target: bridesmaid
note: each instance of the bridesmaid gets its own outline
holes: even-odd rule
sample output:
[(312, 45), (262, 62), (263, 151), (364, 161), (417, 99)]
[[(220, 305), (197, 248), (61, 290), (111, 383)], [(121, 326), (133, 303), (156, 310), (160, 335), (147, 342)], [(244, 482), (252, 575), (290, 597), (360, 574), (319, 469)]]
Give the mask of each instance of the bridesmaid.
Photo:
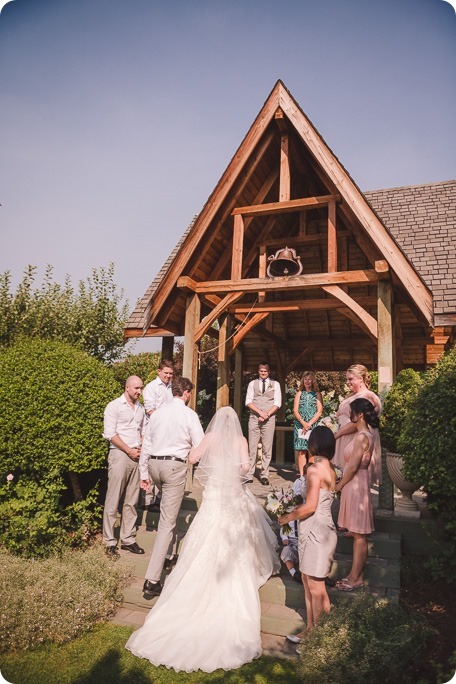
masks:
[(281, 525), (298, 519), (298, 543), (299, 563), (304, 589), (307, 620), (307, 625), (304, 631), (295, 635), (288, 635), (287, 640), (298, 644), (316, 624), (322, 612), (330, 613), (330, 601), (326, 590), (325, 579), (330, 572), (337, 542), (337, 535), (331, 512), (331, 505), (335, 496), (336, 474), (330, 461), (334, 454), (335, 444), (334, 436), (330, 429), (324, 426), (318, 426), (309, 436), (309, 452), (313, 458), (314, 463), (309, 465), (307, 472), (307, 484), (306, 501), (289, 513), (279, 516), (278, 520)]
[[(364, 398), (368, 400), (373, 404), (375, 412), (378, 416), (381, 410), (381, 402), (379, 398), (371, 389), (371, 377), (366, 367), (360, 364), (354, 364), (347, 369), (346, 380), (350, 393), (340, 404), (336, 414), (339, 424), (339, 430), (335, 433), (336, 443), (336, 451), (332, 463), (341, 469), (345, 468), (344, 454), (345, 450), (355, 437), (356, 433), (356, 427), (350, 420), (350, 405), (355, 399)], [(381, 450), (379, 430), (375, 428), (372, 432), (374, 443), (374, 450), (369, 469), (370, 481), (373, 483), (381, 480)]]
[(294, 399), (294, 404), (293, 413), (295, 417), (294, 426), (294, 449), (298, 451), (298, 465), (300, 478), (302, 477), (307, 458), (308, 440), (299, 436), (299, 430), (302, 429), (303, 434), (314, 428), (322, 415), (323, 407), (322, 397), (318, 387), (314, 373), (310, 371), (306, 371), (302, 376), (299, 387)]
[(379, 420), (373, 404), (365, 398), (358, 398), (351, 402), (350, 409), (350, 419), (356, 430), (355, 437), (346, 448), (344, 453), (345, 467), (342, 479), (336, 486), (335, 491), (342, 491), (338, 521), (339, 527), (348, 529), (350, 534), (354, 538), (352, 566), (349, 575), (335, 584), (339, 591), (350, 592), (363, 586), (363, 572), (367, 559), (368, 548), (366, 536), (374, 530), (373, 519), (373, 511), (370, 488), (369, 466), (373, 456), (374, 444), (373, 430), (378, 430)]

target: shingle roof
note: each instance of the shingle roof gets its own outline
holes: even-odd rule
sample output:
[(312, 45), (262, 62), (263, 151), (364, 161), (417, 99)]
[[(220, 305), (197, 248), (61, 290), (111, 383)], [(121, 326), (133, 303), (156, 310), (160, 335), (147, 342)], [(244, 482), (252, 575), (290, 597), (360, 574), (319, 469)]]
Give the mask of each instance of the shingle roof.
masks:
[(364, 195), (431, 291), (434, 298), (434, 315), (456, 313), (456, 180), (429, 184), (403, 187), (364, 192)]

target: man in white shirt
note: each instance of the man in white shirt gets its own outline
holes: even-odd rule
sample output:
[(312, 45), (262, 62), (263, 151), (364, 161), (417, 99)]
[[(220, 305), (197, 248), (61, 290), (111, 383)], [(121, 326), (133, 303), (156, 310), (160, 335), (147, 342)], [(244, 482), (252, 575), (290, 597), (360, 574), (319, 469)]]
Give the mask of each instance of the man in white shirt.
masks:
[(171, 566), (176, 549), (176, 522), (184, 494), (187, 472), (187, 459), (190, 449), (199, 445), (205, 435), (196, 412), (187, 406), (194, 386), (188, 378), (180, 377), (174, 381), (172, 387), (173, 397), (172, 401), (163, 405), (152, 414), (145, 431), (139, 466), (142, 489), (147, 491), (152, 481), (161, 491), (161, 503), (159, 523), (152, 553), (145, 577), (143, 591), (146, 598), (160, 594), (162, 589), (160, 579), (166, 557), (171, 558), (168, 566)]
[[(173, 398), (172, 391), (172, 380), (174, 371), (173, 362), (162, 358), (159, 364), (157, 371), (157, 377), (145, 386), (143, 392), (143, 401), (147, 416), (151, 416), (154, 411), (167, 402), (171, 402)], [(142, 508), (158, 511), (160, 506), (160, 498), (158, 494), (158, 490), (153, 484), (148, 492), (142, 491), (140, 498), (143, 504)]]
[(272, 456), (272, 450), (275, 428), (275, 414), (282, 404), (282, 398), (280, 384), (269, 377), (269, 365), (265, 363), (260, 363), (258, 371), (259, 378), (250, 382), (248, 386), (245, 403), (250, 412), (248, 427), (248, 432), (250, 467), (247, 482), (253, 482), (258, 446), (261, 440), (262, 446), (262, 458), (260, 476), (260, 482), (264, 485), (269, 485), (269, 467)]
[(108, 484), (103, 517), (103, 538), (108, 555), (117, 556), (117, 542), (113, 532), (120, 500), (124, 496), (121, 517), (120, 539), (121, 549), (142, 555), (144, 551), (136, 542), (137, 505), (139, 496), (139, 472), (138, 463), (140, 455), (142, 433), (145, 417), (144, 407), (138, 401), (143, 385), (142, 380), (136, 376), (130, 376), (126, 381), (124, 393), (118, 398), (110, 402), (105, 409), (103, 437), (110, 441), (108, 461)]
[(143, 399), (146, 412), (149, 416), (158, 408), (165, 403), (172, 401), (172, 382), (174, 370), (173, 367), (173, 362), (163, 359), (160, 363), (157, 370), (157, 377), (145, 386), (143, 392)]

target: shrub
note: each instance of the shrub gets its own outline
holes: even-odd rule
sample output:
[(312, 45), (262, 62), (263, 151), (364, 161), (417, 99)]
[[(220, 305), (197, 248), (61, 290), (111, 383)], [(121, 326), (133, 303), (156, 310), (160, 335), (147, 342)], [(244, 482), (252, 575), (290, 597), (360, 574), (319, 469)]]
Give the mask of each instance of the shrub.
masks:
[(404, 459), (404, 473), (408, 478), (421, 483), (428, 496), (428, 507), (435, 511), (446, 532), (446, 544), (442, 544), (442, 552), (440, 558), (435, 557), (432, 561), (435, 576), (444, 576), (450, 581), (456, 579), (456, 480), (454, 475), (456, 471), (456, 347), (450, 351), (437, 363), (435, 367), (427, 372), (412, 408), (404, 418), (404, 424), (399, 441), (399, 447)]
[[(16, 552), (22, 550), (27, 555), (48, 553), (60, 546), (64, 538), (70, 533), (69, 543), (73, 544), (89, 532), (98, 520), (99, 511), (96, 506), (94, 493), (86, 500), (77, 474), (89, 472), (104, 465), (106, 453), (106, 443), (102, 436), (103, 414), (106, 404), (120, 392), (110, 369), (86, 353), (67, 344), (52, 340), (22, 339), (0, 353), (0, 452), (1, 456), (0, 477), (1, 488), (0, 529), (0, 542)], [(13, 475), (14, 479), (7, 484), (8, 475)]]
[(157, 377), (157, 370), (161, 358), (161, 354), (157, 352), (145, 352), (137, 354), (128, 354), (123, 361), (118, 362), (113, 365), (114, 378), (118, 381), (120, 387), (120, 391), (123, 391), (127, 378), (134, 375), (140, 377), (145, 385)]
[(132, 573), (131, 567), (107, 558), (101, 545), (96, 545), (88, 551), (68, 551), (60, 558), (54, 557), (43, 560), (26, 561), (0, 551), (0, 625), (2, 633), (1, 652), (31, 649), (45, 642), (51, 641), (59, 643), (65, 642), (90, 629), (99, 621), (105, 620), (115, 612), (122, 597), (122, 589), (128, 582)]
[(357, 684), (400, 681), (400, 672), (433, 632), (422, 619), (399, 605), (390, 603), (384, 599), (380, 600), (363, 593), (349, 601), (337, 604), (328, 615), (324, 615), (302, 644), (298, 670), (304, 682), (324, 682), (328, 684)]
[(396, 377), (388, 393), (384, 402), (380, 419), (380, 428), (382, 445), (390, 452), (397, 453), (399, 449), (398, 444), (405, 418), (417, 397), (420, 388), (423, 382), (421, 375), (412, 369), (408, 368), (401, 371)]

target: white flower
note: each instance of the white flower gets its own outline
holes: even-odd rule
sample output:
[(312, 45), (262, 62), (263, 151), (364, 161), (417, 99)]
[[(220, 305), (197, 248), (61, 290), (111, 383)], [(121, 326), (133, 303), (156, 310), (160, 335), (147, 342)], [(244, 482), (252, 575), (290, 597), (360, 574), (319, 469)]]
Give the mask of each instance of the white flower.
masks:
[(8, 482), (10, 482), (14, 479), (14, 475), (10, 473), (11, 474), (8, 474), (6, 478)]

